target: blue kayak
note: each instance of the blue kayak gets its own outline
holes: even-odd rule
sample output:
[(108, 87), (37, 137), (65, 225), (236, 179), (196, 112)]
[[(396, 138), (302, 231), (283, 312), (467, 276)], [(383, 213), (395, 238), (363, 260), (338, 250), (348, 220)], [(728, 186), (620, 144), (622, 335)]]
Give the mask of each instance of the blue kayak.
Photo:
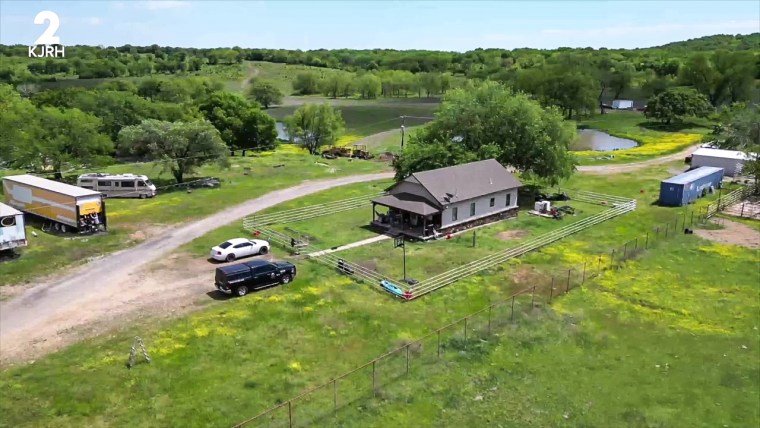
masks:
[(404, 297), (404, 293), (402, 289), (401, 289), (397, 286), (385, 280), (380, 280), (380, 284), (386, 291), (399, 297)]

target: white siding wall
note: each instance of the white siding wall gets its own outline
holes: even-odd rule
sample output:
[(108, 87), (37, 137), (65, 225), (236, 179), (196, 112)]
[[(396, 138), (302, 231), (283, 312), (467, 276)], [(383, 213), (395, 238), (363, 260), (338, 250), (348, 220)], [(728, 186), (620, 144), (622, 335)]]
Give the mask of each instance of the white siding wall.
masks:
[(734, 176), (740, 172), (744, 162), (733, 159), (698, 155), (692, 155), (691, 167), (697, 167), (706, 166), (722, 168), (724, 169), (724, 175), (729, 176)]
[[(499, 192), (471, 200), (463, 201), (450, 204), (443, 212), (442, 219), (442, 227), (449, 227), (461, 223), (470, 221), (517, 207), (517, 188), (512, 190)], [(470, 203), (476, 202), (475, 211), (475, 215), (470, 216)], [(458, 210), (457, 220), (452, 220), (452, 212), (455, 206)], [(510, 205), (506, 206), (506, 195), (510, 193)], [(495, 203), (493, 207), (490, 207), (490, 198), (495, 198)]]

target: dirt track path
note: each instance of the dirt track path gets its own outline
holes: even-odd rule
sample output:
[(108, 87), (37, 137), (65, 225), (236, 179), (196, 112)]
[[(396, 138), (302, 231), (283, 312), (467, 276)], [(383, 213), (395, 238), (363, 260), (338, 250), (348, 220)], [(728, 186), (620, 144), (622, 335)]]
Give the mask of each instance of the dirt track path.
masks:
[(629, 172), (645, 168), (649, 166), (656, 165), (678, 160), (682, 160), (687, 156), (693, 153), (700, 145), (695, 145), (680, 152), (665, 156), (635, 163), (603, 165), (581, 166), (577, 168), (579, 172), (591, 174), (612, 174)]
[[(179, 247), (219, 227), (266, 208), (320, 191), (348, 184), (392, 178), (394, 173), (377, 173), (306, 182), (290, 188), (274, 191), (200, 220), (173, 227), (135, 247), (90, 262), (55, 280), (39, 284), (0, 304), (0, 362), (8, 362), (32, 357), (58, 348), (70, 342), (75, 330), (106, 319), (113, 319), (126, 313), (157, 304), (167, 307), (174, 298), (187, 298), (188, 293), (198, 295), (198, 288), (211, 290), (203, 276), (200, 282), (189, 266), (177, 270), (172, 278), (167, 278), (167, 273), (148, 271), (147, 266), (168, 256)], [(201, 273), (213, 272), (203, 260)], [(163, 296), (164, 302), (159, 302), (151, 298), (157, 295)], [(185, 265), (194, 263), (186, 260)]]

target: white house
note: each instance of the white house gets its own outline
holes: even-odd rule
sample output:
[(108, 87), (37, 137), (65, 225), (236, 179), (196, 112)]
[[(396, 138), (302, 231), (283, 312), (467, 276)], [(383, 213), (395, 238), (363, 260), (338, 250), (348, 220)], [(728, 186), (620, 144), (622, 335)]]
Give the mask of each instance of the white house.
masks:
[[(372, 224), (417, 238), (428, 239), (436, 232), (441, 233), (451, 232), (510, 217), (517, 216), (517, 190), (523, 185), (513, 175), (496, 160), (490, 159), (460, 165), (415, 173), (388, 189), (388, 194), (373, 200), (373, 220)], [(389, 208), (387, 214), (377, 214), (376, 209), (377, 205)]]
[(745, 162), (751, 159), (754, 154), (750, 156), (741, 151), (729, 150), (701, 147), (692, 154), (691, 161), (691, 167), (694, 168), (705, 166), (723, 168), (725, 176), (735, 176), (740, 175)]

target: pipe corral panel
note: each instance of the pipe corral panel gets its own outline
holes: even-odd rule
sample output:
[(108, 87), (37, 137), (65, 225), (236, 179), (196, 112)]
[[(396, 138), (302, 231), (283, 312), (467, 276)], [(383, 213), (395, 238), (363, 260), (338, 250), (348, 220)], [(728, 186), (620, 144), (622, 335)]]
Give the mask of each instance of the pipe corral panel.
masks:
[(715, 167), (700, 167), (695, 169), (662, 181), (661, 184), (659, 201), (660, 205), (669, 206), (682, 206), (688, 204), (701, 197), (715, 190), (720, 188), (724, 174), (724, 169)]

